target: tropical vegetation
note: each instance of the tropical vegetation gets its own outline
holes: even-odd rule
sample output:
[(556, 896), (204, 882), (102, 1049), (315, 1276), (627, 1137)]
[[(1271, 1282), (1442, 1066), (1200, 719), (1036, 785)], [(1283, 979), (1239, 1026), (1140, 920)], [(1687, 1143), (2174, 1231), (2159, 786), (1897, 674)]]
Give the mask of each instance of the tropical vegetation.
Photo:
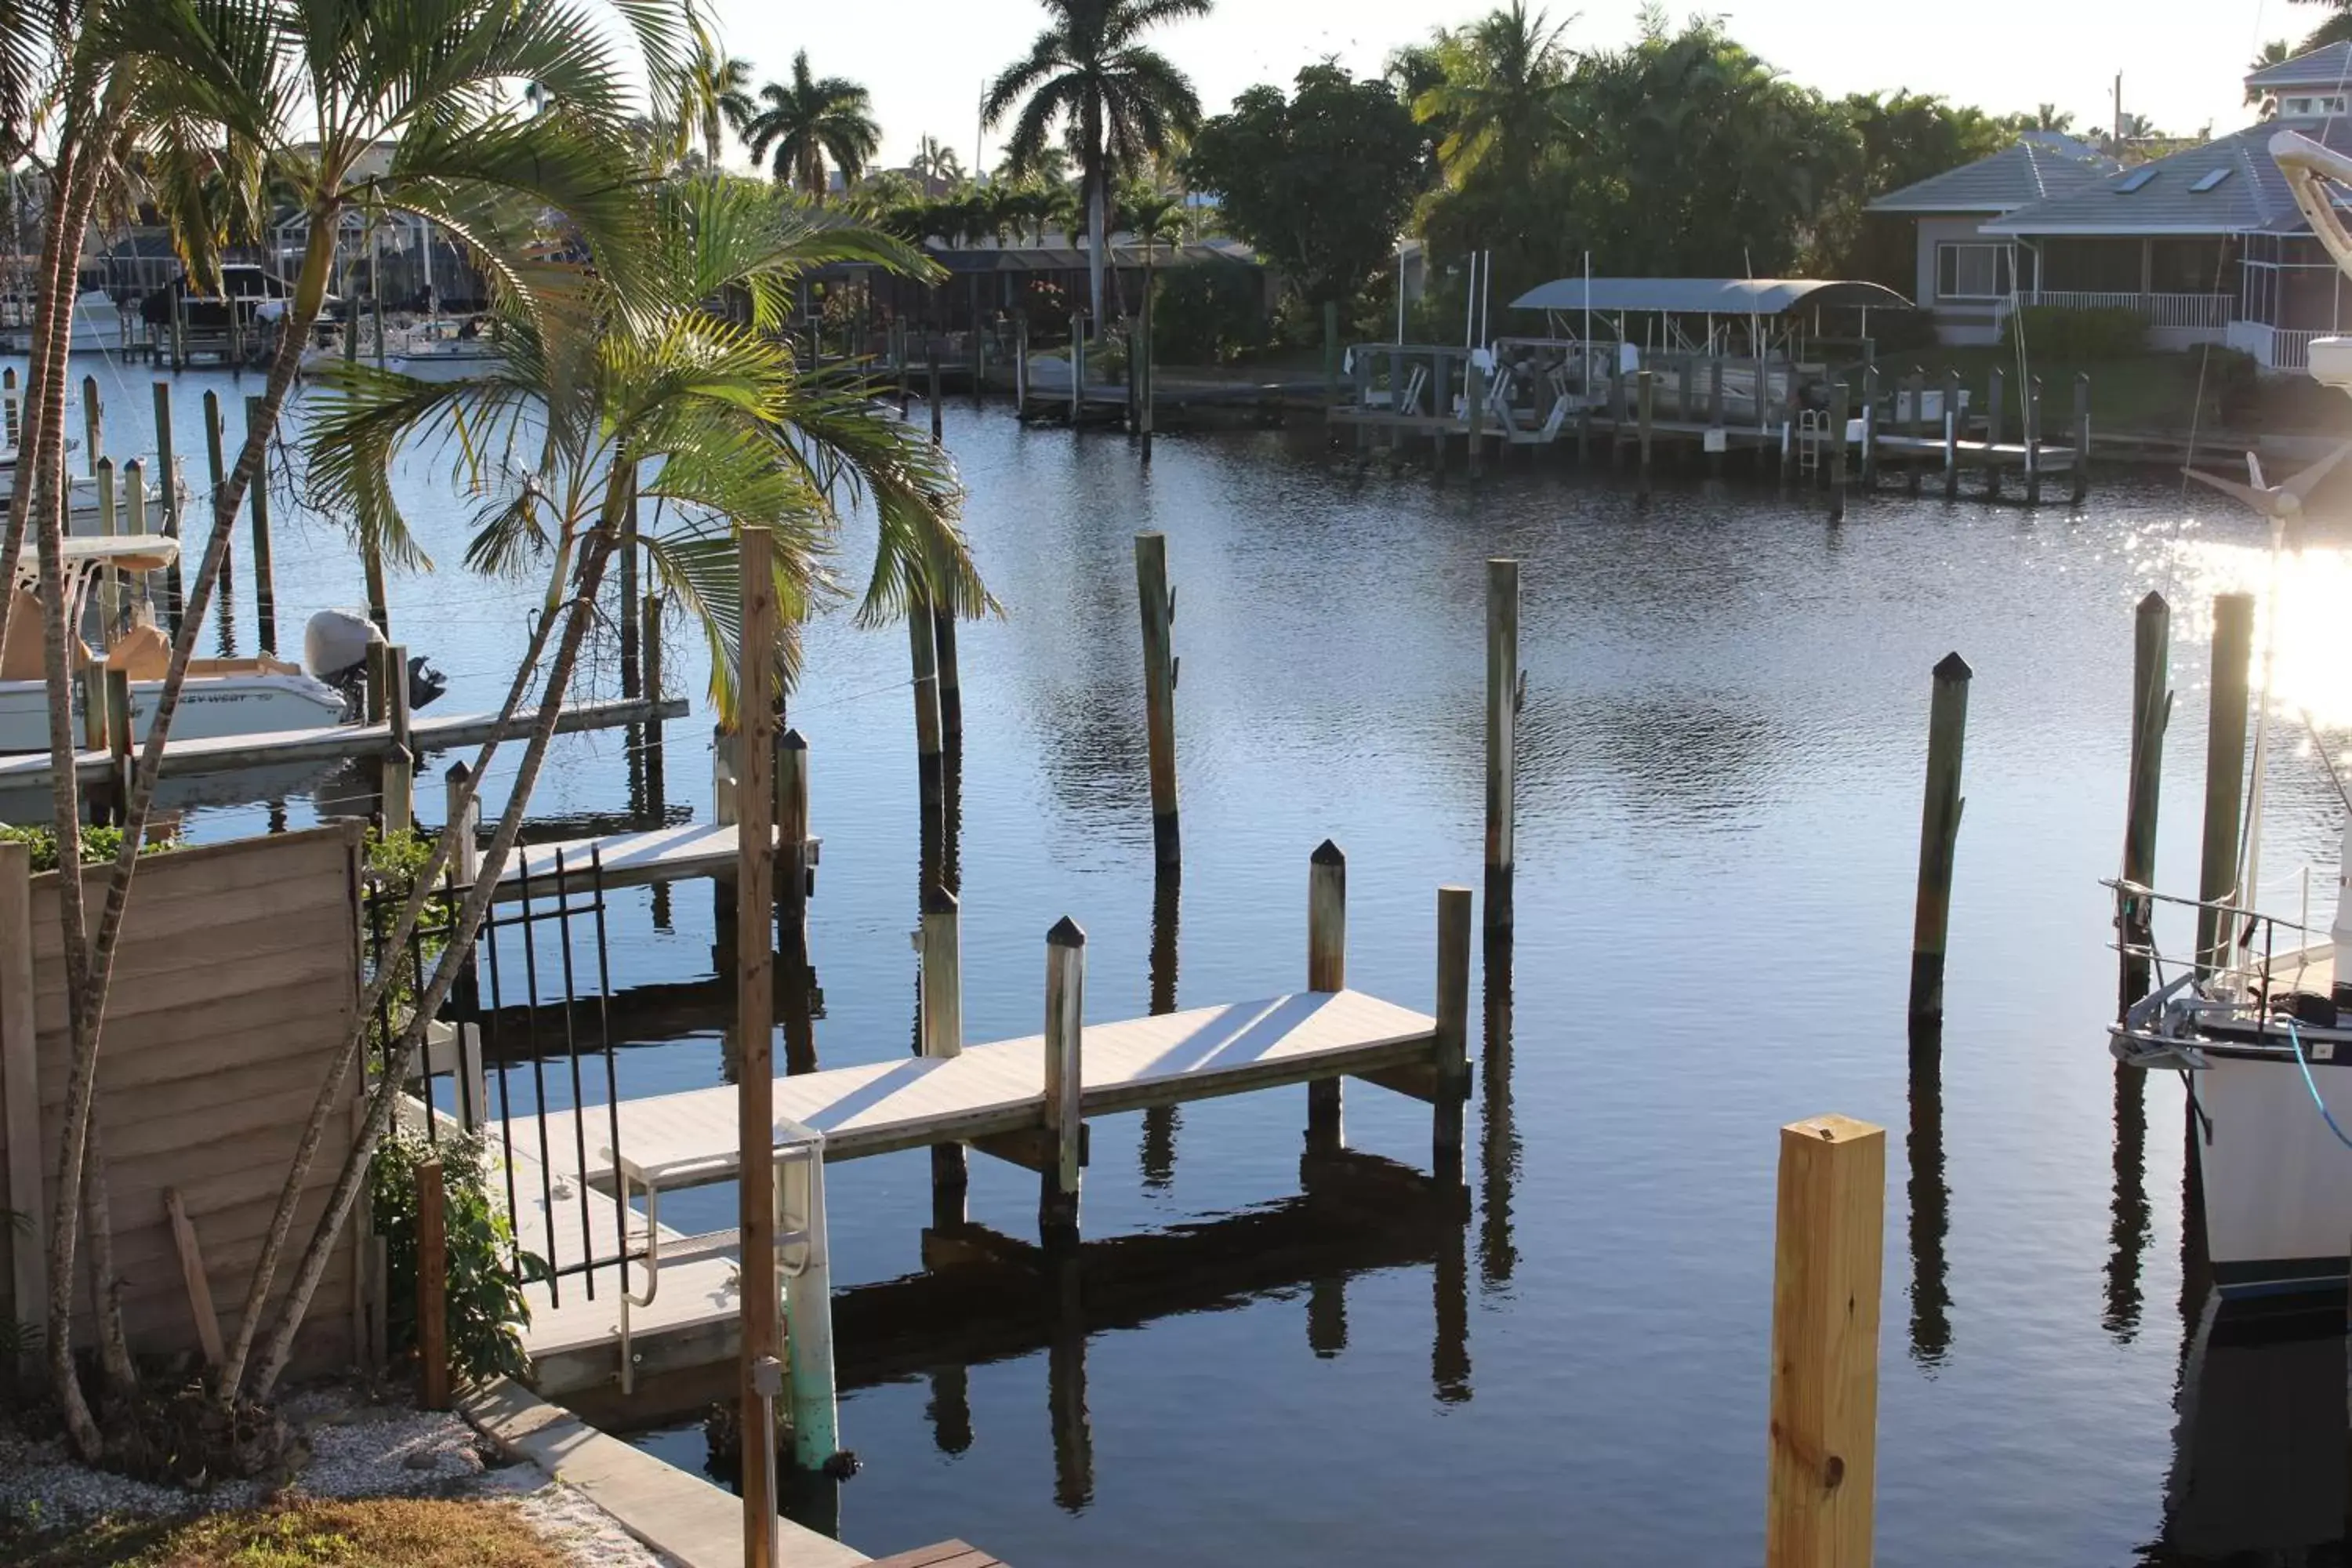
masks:
[(761, 108), (738, 127), (755, 163), (772, 158), (772, 170), (778, 182), (790, 182), (813, 200), (824, 201), (829, 185), (828, 163), (842, 174), (845, 183), (854, 184), (878, 153), (882, 134), (871, 113), (871, 94), (866, 87), (843, 77), (814, 78), (805, 49), (795, 54), (789, 82), (768, 81), (757, 92)]

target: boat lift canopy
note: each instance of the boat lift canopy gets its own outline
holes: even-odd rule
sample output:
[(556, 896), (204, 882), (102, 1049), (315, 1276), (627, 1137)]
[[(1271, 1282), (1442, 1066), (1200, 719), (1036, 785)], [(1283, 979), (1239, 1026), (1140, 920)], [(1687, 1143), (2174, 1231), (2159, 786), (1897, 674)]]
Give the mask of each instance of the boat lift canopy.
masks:
[(1813, 308), (1911, 309), (1912, 302), (1895, 290), (1876, 283), (1857, 280), (1690, 279), (1572, 277), (1541, 285), (1511, 302), (1514, 309), (1567, 311), (1589, 310), (1608, 313), (1655, 313), (1731, 316), (1779, 316), (1801, 305)]
[[(68, 580), (79, 573), (110, 564), (123, 572), (140, 573), (163, 570), (178, 558), (178, 541), (164, 535), (75, 536), (62, 541), (62, 564)], [(37, 542), (28, 540), (20, 550), (14, 578), (16, 584), (29, 589), (35, 587), (40, 580)]]

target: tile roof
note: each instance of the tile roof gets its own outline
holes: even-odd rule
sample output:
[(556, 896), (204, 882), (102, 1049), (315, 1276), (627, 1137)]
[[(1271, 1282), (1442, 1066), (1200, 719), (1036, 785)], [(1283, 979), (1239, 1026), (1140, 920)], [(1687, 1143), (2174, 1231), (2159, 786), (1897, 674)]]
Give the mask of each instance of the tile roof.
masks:
[(2352, 42), (2337, 42), (2250, 74), (2244, 80), (2249, 90), (2268, 91), (2290, 88), (2316, 88), (2346, 90), (2352, 83)]
[(2000, 152), (1881, 196), (1869, 204), (1870, 210), (1898, 213), (1974, 212), (2004, 213), (2092, 184), (2118, 167), (2114, 160), (2084, 143), (2063, 136), (2031, 133)]
[[(2015, 235), (2168, 234), (2217, 234), (2261, 231), (2294, 232), (2305, 226), (2283, 175), (2269, 155), (2267, 143), (2282, 126), (2266, 121), (2215, 141), (2108, 176), (2095, 184), (2011, 211), (1981, 226), (1985, 233)], [(2336, 151), (2352, 154), (2352, 119), (2339, 116), (2323, 125), (2296, 127)]]

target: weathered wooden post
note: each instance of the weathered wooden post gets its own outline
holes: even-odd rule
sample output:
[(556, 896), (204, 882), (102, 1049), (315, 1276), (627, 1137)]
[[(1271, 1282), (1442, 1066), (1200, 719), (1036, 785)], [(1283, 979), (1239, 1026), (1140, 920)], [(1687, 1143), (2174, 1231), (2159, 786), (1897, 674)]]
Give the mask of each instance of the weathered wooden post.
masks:
[[(207, 460), (211, 487), (207, 494), (207, 525), (210, 521), (213, 499), (218, 496), (225, 485), (224, 437), (220, 402), (216, 392), (208, 388), (204, 395), (203, 404)], [(222, 563), (222, 580), (225, 584), (233, 563), (233, 536), (225, 532)], [(202, 537), (210, 538), (211, 529), (207, 526), (201, 532)]]
[(1083, 1130), (1081, 1052), (1086, 934), (1066, 915), (1047, 932), (1045, 1047), (1045, 1113), (1048, 1146), (1041, 1178), (1040, 1226), (1048, 1245), (1075, 1244), (1078, 1231)]
[[(1335, 993), (1346, 988), (1346, 863), (1343, 852), (1328, 837), (1310, 855), (1307, 909), (1307, 990), (1311, 993)], [(1342, 1079), (1335, 1077), (1309, 1081), (1307, 1144), (1309, 1154), (1332, 1153), (1345, 1145)]]
[(926, 880), (940, 878), (944, 840), (944, 766), (940, 681), (934, 623), (927, 595), (909, 604), (907, 614), (913, 678), (912, 684), (919, 763), (919, 799), (921, 815), (919, 840)]
[(1765, 1568), (1865, 1568), (1872, 1562), (1878, 1356), (1885, 1171), (1885, 1133), (1877, 1127), (1832, 1114), (1790, 1124), (1781, 1129), (1776, 1216)]
[(2074, 456), (2070, 478), (2070, 502), (2079, 507), (2086, 499), (2089, 475), (2088, 467), (2091, 435), (2090, 384), (2088, 373), (2078, 373), (2074, 381)]
[[(118, 637), (121, 626), (121, 572), (110, 563), (101, 570), (100, 582), (100, 651), (110, 650)], [(115, 467), (110, 458), (101, 458), (95, 468), (100, 536), (112, 538), (121, 531), (117, 503)]]
[(417, 1207), (417, 1334), (420, 1363), (420, 1405), (428, 1411), (444, 1411), (451, 1407), (446, 1314), (448, 1287), (446, 1192), (442, 1162), (436, 1157), (421, 1162), (415, 1168)]
[(1924, 401), (1926, 382), (1924, 373), (1916, 366), (1899, 385), (1898, 397), (1906, 401), (1905, 429), (1910, 440), (1910, 447), (1904, 465), (1907, 495), (1916, 498), (1921, 492), (1923, 460), (1919, 448), (1924, 437)]
[(1028, 415), (1030, 396), (1029, 323), (1025, 311), (1015, 319), (1014, 397), (1016, 420), (1025, 420)]
[(1959, 376), (1957, 370), (1947, 369), (1943, 384), (1944, 451), (1944, 489), (1947, 500), (1958, 500), (1959, 488), (1959, 468), (1958, 446), (1961, 431), (1961, 420)]
[[(2199, 893), (2200, 903), (2244, 906), (2237, 884), (2239, 839), (2248, 724), (2249, 677), (2255, 601), (2251, 594), (2217, 595), (2213, 608), (2206, 782)], [(2199, 910), (2196, 933), (2198, 970), (2204, 974), (2227, 966), (2233, 922), (2224, 921), (2213, 907)]]
[(93, 374), (86, 374), (82, 383), (82, 392), (86, 447), (85, 458), (90, 473), (94, 475), (102, 449), (102, 406), (97, 381)]
[(1153, 333), (1153, 289), (1148, 286), (1142, 299), (1140, 328), (1137, 341), (1136, 358), (1141, 368), (1141, 387), (1139, 399), (1140, 425), (1140, 464), (1148, 468), (1152, 459), (1156, 417), (1156, 346)]
[(1956, 650), (1934, 667), (1925, 793), (1923, 803), (1908, 1016), (1914, 1032), (1938, 1029), (1943, 1015), (1943, 987), (1950, 898), (1957, 837), (1964, 808), (1961, 787), (1968, 699), (1972, 669)]
[[(2161, 594), (2152, 591), (2140, 601), (2135, 615), (2135, 653), (2128, 804), (2121, 879), (2139, 889), (2152, 888), (2154, 883), (2163, 745), (2172, 703), (2168, 679), (2169, 610)], [(2147, 950), (2152, 938), (2152, 909), (2146, 898), (2132, 892), (2118, 899), (2118, 939), (2122, 947), (2118, 1016), (2149, 990), (2150, 967)]]
[(1181, 861), (1173, 707), (1178, 665), (1172, 651), (1173, 596), (1167, 581), (1166, 541), (1163, 533), (1147, 532), (1136, 535), (1135, 555), (1143, 644), (1149, 766), (1157, 872), (1171, 879), (1181, 875)]
[(1645, 367), (1637, 373), (1638, 394), (1638, 494), (1644, 499), (1650, 497), (1652, 486), (1654, 384), (1654, 374)]
[(807, 908), (810, 890), (810, 780), (808, 743), (797, 729), (787, 731), (777, 742), (775, 784), (777, 849), (775, 863), (774, 909), (782, 965), (777, 1002), (785, 1038), (788, 1074), (796, 1075), (816, 1070), (816, 1059), (808, 958)]
[(746, 1568), (773, 1568), (771, 1512), (776, 1462), (772, 1405), (774, 1377), (781, 1303), (777, 1267), (772, 1061), (773, 1000), (772, 942), (775, 749), (775, 647), (779, 634), (772, 534), (763, 529), (742, 530), (739, 561), (741, 626), (738, 677), (739, 784), (735, 793), (739, 831), (736, 879), (736, 1044), (739, 1056), (739, 1233), (740, 1237), (739, 1400)]
[(118, 668), (106, 668), (103, 677), (106, 703), (106, 731), (109, 767), (106, 789), (110, 820), (119, 826), (126, 821), (133, 766), (132, 709), (127, 671)]
[[(266, 458), (248, 489), (251, 521), (253, 562), (259, 647), (263, 654), (275, 656), (278, 650), (274, 612), (274, 588), (268, 503), (268, 468)], [(253, 395), (245, 399), (248, 430), (260, 421), (264, 399)]]
[(1850, 419), (1848, 384), (1842, 380), (1832, 384), (1829, 438), (1829, 516), (1832, 522), (1842, 522), (1845, 515), (1848, 458), (1847, 437)]
[(1998, 449), (2001, 444), (2005, 420), (2005, 385), (2002, 369), (1997, 364), (1990, 369), (1985, 437), (1986, 495), (1990, 498), (1998, 498), (2001, 489), (2001, 468)]
[[(158, 482), (165, 513), (165, 534), (177, 540), (181, 534), (180, 489), (173, 440), (170, 383), (159, 380), (152, 384), (158, 459)], [(166, 571), (165, 590), (168, 630), (175, 637), (180, 626), (183, 600), (181, 566), (176, 555)]]
[(452, 839), (451, 868), (457, 885), (469, 888), (479, 875), (480, 856), (479, 837), (481, 804), (478, 794), (468, 797), (466, 791), (472, 776), (463, 761), (453, 763), (445, 776), (445, 831)]
[(960, 752), (963, 732), (956, 613), (934, 602), (931, 611), (935, 656), (939, 673), (939, 698), (943, 744), (948, 750)]
[(1448, 885), (1438, 889), (1434, 1060), (1436, 1089), (1433, 1115), (1433, 1170), (1440, 1184), (1449, 1189), (1460, 1186), (1464, 1178), (1463, 1154), (1466, 1100), (1470, 1080), (1468, 1047), (1469, 984), (1472, 924), (1472, 891), (1466, 887)]
[(927, 338), (927, 396), (929, 404), (931, 442), (936, 446), (943, 443), (943, 411), (940, 371), (936, 340)]
[[(133, 458), (124, 464), (121, 471), (123, 500), (122, 515), (125, 521), (125, 531), (137, 536), (147, 533), (148, 504), (142, 459)], [(152, 600), (152, 574), (142, 573), (139, 584), (139, 596), (143, 600)]]
[(1696, 419), (1696, 357), (1685, 352), (1676, 357), (1676, 398), (1675, 416), (1677, 422), (1687, 424)]
[(1879, 388), (1879, 373), (1874, 361), (1864, 363), (1861, 411), (1861, 479), (1864, 489), (1875, 491), (1878, 477), (1876, 410)]
[(663, 799), (664, 724), (657, 708), (663, 698), (663, 596), (650, 594), (641, 601), (641, 640), (644, 696), (654, 707), (644, 726), (644, 753), (647, 796), (656, 803)]
[[(4, 1113), (8, 1206), (24, 1218), (9, 1244), (13, 1300), (20, 1304), (47, 1302), (47, 1230), (49, 1210), (44, 1197), (43, 1122), (39, 1102), (30, 845), (0, 839), (0, 1113)], [(41, 1360), (44, 1348), (28, 1342), (21, 1347), (16, 1370), (26, 1374)]]
[(0, 421), (5, 421), (5, 438), (6, 447), (12, 450), (20, 445), (21, 425), (21, 397), (17, 372), (13, 365), (0, 371)]
[(614, 616), (619, 641), (621, 696), (625, 699), (638, 698), (642, 694), (640, 637), (638, 552), (641, 518), (635, 477), (633, 471), (622, 477), (630, 489), (624, 510), (620, 539), (615, 551), (619, 601)]
[(2041, 415), (2042, 384), (2040, 376), (2032, 376), (2026, 382), (2023, 425), (2026, 501), (2029, 506), (2039, 506), (2042, 484), (2041, 444), (2042, 430)]
[(390, 731), (390, 742), (382, 770), (383, 809), (387, 832), (405, 832), (414, 821), (414, 779), (415, 755), (411, 735), (407, 653), (404, 646), (387, 646), (383, 651), (385, 716)]
[(1490, 558), (1487, 566), (1485, 860), (1485, 930), (1489, 938), (1509, 931), (1514, 924), (1516, 738), (1520, 681), (1518, 647), (1519, 563), (1516, 559)]
[[(946, 888), (934, 884), (923, 889), (920, 924), (920, 1020), (922, 1057), (931, 1059), (949, 1059), (961, 1054), (962, 1034), (960, 921), (959, 900)], [(947, 1142), (931, 1147), (932, 1226), (944, 1231), (965, 1223), (968, 1166), (964, 1145)]]

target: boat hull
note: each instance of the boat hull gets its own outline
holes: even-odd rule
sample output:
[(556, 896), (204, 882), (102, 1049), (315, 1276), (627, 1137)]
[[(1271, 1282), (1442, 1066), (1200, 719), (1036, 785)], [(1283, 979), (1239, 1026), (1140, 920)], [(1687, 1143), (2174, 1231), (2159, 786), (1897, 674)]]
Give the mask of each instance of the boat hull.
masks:
[[(202, 740), (324, 728), (343, 721), (343, 699), (331, 687), (302, 675), (251, 675), (191, 679), (184, 685), (172, 721), (171, 734), (173, 741)], [(0, 682), (0, 753), (45, 752), (49, 748), (47, 690), (41, 682)], [(162, 684), (159, 680), (131, 683), (132, 737), (142, 742)], [(79, 740), (81, 721), (77, 712), (74, 727)]]
[(2343, 1293), (2352, 1248), (2352, 1150), (2340, 1141), (2313, 1100), (2312, 1083), (2330, 1106), (2352, 1113), (2352, 1051), (2321, 1038), (2305, 1043), (2313, 1079), (2307, 1083), (2292, 1053), (2216, 1042), (2204, 1048), (2208, 1068), (2188, 1074), (2196, 1101), (2196, 1151), (2203, 1195), (2208, 1252), (2217, 1287), (2226, 1300)]

